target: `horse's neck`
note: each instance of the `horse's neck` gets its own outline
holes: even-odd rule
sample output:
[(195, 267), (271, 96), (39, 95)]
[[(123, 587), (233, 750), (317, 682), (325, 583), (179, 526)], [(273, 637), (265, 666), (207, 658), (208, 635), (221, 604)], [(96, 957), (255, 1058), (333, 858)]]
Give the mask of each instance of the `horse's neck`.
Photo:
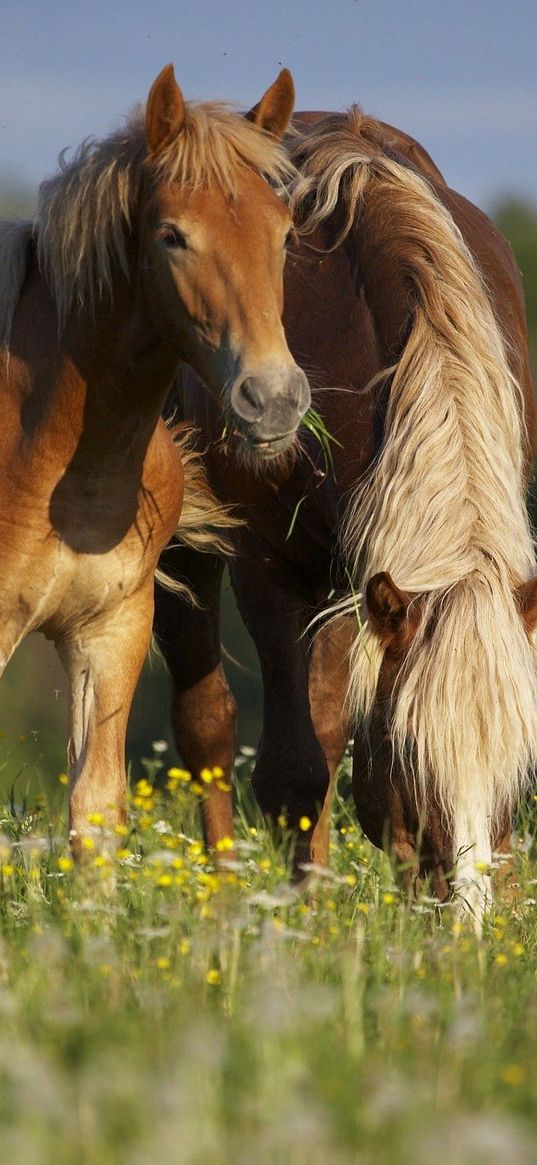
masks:
[(131, 420), (140, 428), (154, 428), (162, 409), (167, 392), (177, 369), (178, 359), (176, 353), (162, 342), (152, 324), (144, 303), (131, 286), (124, 284), (115, 292), (113, 302), (98, 305), (93, 315), (88, 311), (73, 318), (66, 329), (62, 341), (62, 347), (72, 360), (84, 384), (87, 422), (93, 418), (102, 431), (104, 418), (111, 428), (121, 428)]

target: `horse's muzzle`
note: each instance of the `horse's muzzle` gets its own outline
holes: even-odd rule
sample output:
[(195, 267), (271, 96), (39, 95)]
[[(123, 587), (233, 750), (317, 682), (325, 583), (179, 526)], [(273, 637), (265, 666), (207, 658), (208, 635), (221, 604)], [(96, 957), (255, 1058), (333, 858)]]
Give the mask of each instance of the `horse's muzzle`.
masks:
[(236, 427), (246, 441), (251, 450), (263, 457), (271, 457), (282, 452), (292, 444), (301, 419), (311, 403), (310, 390), (306, 375), (295, 365), (283, 374), (272, 370), (263, 375), (247, 375), (233, 385), (230, 396), (230, 403)]

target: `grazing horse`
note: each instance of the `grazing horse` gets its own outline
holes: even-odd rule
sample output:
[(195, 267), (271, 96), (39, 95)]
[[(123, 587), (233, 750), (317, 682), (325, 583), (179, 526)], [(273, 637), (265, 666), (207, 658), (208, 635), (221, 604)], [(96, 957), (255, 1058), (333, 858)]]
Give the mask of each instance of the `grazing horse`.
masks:
[[(181, 359), (188, 360), (223, 404), (231, 422), (251, 445), (288, 442), (309, 402), (308, 382), (291, 357), (281, 323), (283, 252), (291, 215), (274, 188), (290, 173), (290, 162), (278, 142), (292, 112), (293, 84), (285, 70), (258, 105), (253, 124), (221, 105), (185, 104), (171, 65), (162, 71), (150, 91), (146, 107), (106, 140), (86, 142), (41, 189), (36, 223), (5, 223), (0, 238), (0, 376), (3, 415), (0, 442), (0, 558), (0, 665), (2, 669), (25, 634), (39, 628), (55, 642), (70, 678), (70, 820), (75, 850), (95, 811), (112, 824), (124, 813), (126, 782), (124, 750), (127, 716), (151, 633), (154, 571), (160, 551), (172, 536), (181, 508), (183, 477), (180, 453), (159, 415)], [(204, 542), (196, 520), (214, 520), (209, 496), (187, 456), (189, 542)]]
[[(536, 421), (521, 283), (511, 251), (490, 220), (447, 185), (427, 154), (413, 139), (362, 114), (356, 106), (347, 115), (303, 115), (289, 149), (300, 174), (288, 198), (299, 235), (286, 266), (284, 322), (291, 349), (307, 371), (326, 427), (334, 439), (329, 457), (306, 427), (287, 456), (261, 462), (238, 434), (221, 441), (221, 420), (213, 402), (184, 377), (181, 411), (202, 431), (209, 480), (220, 500), (234, 503), (247, 524), (236, 532), (231, 574), (239, 606), (260, 655), (265, 715), (253, 784), (262, 809), (274, 821), (284, 810), (297, 835), (297, 860), (327, 861), (330, 787), (354, 722), (353, 790), (360, 822), (372, 842), (389, 850), (408, 890), (414, 891), (426, 875), (443, 901), (454, 883), (479, 918), (487, 900), (492, 849), (508, 845), (512, 807), (537, 754), (537, 670), (533, 634), (537, 620), (534, 549), (525, 508), (525, 488), (535, 444)], [(235, 714), (219, 660), (218, 607), (221, 561), (180, 551), (182, 574), (202, 597), (203, 608), (193, 612), (172, 595), (158, 596), (157, 634), (172, 674), (172, 713), (178, 746), (187, 764), (232, 766)], [(216, 788), (204, 805), (206, 837), (211, 844), (231, 828), (231, 811), (223, 790)], [(331, 618), (308, 630), (313, 616), (328, 609)], [(297, 829), (303, 815), (313, 822), (312, 832)]]

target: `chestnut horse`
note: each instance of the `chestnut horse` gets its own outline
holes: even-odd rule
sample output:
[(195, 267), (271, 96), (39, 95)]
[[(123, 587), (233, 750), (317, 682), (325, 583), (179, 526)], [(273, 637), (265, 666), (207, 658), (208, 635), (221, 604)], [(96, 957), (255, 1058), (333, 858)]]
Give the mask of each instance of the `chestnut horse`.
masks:
[[(253, 442), (288, 442), (309, 402), (308, 382), (291, 357), (281, 323), (283, 251), (291, 215), (274, 189), (291, 170), (279, 141), (292, 111), (293, 85), (285, 70), (259, 104), (254, 125), (220, 105), (185, 103), (169, 65), (154, 82), (146, 108), (106, 140), (85, 142), (70, 162), (41, 187), (36, 223), (4, 224), (0, 244), (0, 372), (3, 407), (0, 443), (1, 551), (0, 582), (0, 663), (3, 668), (23, 636), (38, 628), (54, 640), (68, 672), (70, 687), (70, 821), (76, 849), (93, 813), (102, 813), (112, 825), (124, 811), (126, 784), (124, 751), (126, 724), (133, 693), (151, 635), (154, 573), (159, 554), (174, 531), (181, 508), (183, 477), (180, 454), (159, 415), (181, 359), (190, 361), (247, 437), (255, 411)], [(198, 474), (194, 473), (186, 526), (214, 516)], [(203, 542), (203, 530), (192, 529), (191, 543)]]
[[(534, 549), (523, 499), (537, 430), (520, 278), (509, 247), (488, 218), (448, 186), (425, 151), (411, 138), (352, 109), (348, 115), (302, 115), (290, 153), (301, 174), (289, 196), (299, 236), (286, 266), (284, 322), (291, 349), (318, 389), (318, 406), (333, 440), (329, 459), (306, 428), (289, 456), (263, 463), (239, 436), (221, 441), (222, 422), (215, 405), (184, 377), (181, 411), (202, 430), (209, 481), (221, 501), (234, 502), (247, 525), (236, 533), (231, 575), (241, 611), (260, 655), (265, 715), (253, 784), (261, 807), (273, 821), (284, 811), (297, 834), (297, 860), (327, 861), (330, 789), (352, 725), (357, 722), (352, 784), (360, 823), (374, 844), (388, 848), (408, 890), (429, 876), (440, 900), (454, 883), (479, 920), (488, 895), (492, 848), (508, 846), (511, 811), (537, 752), (537, 665), (532, 636), (537, 619)], [(190, 611), (171, 594), (158, 596), (156, 632), (172, 674), (172, 715), (179, 749), (190, 768), (218, 764), (229, 772), (234, 753), (234, 708), (219, 661), (218, 600), (222, 563), (184, 550), (175, 563), (203, 600), (203, 610)], [(203, 805), (208, 843), (231, 831), (231, 810), (224, 792), (216, 788)], [(332, 616), (315, 636), (308, 629), (314, 614), (328, 608)], [(316, 827), (308, 834), (297, 831), (303, 815)]]

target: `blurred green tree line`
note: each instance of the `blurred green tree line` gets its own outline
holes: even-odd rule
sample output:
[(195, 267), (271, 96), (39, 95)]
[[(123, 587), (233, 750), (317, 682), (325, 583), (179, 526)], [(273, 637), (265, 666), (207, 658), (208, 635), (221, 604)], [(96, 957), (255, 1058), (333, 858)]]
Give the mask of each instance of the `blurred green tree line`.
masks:
[[(18, 650), (5, 672), (0, 687), (0, 781), (4, 788), (14, 786), (16, 800), (21, 801), (29, 787), (31, 797), (40, 781), (49, 789), (65, 766), (67, 711), (66, 678), (52, 647), (41, 635), (32, 635)], [(230, 586), (226, 580), (222, 603), (222, 636), (228, 677), (240, 707), (239, 737), (242, 744), (257, 744), (261, 706), (261, 687), (255, 651), (237, 613)], [(169, 699), (165, 669), (156, 652), (152, 652), (144, 670), (133, 705), (128, 736), (128, 753), (134, 774), (142, 775), (141, 758), (151, 757), (153, 740), (165, 740), (170, 745), (164, 759), (170, 763), (175, 759), (168, 713)], [(530, 350), (534, 377), (537, 384), (537, 207), (513, 196), (500, 200), (492, 209), (491, 215), (512, 246), (523, 277), (527, 309)], [(16, 181), (0, 181), (0, 217), (31, 215), (33, 196)], [(537, 526), (537, 488), (534, 484), (529, 505)]]

